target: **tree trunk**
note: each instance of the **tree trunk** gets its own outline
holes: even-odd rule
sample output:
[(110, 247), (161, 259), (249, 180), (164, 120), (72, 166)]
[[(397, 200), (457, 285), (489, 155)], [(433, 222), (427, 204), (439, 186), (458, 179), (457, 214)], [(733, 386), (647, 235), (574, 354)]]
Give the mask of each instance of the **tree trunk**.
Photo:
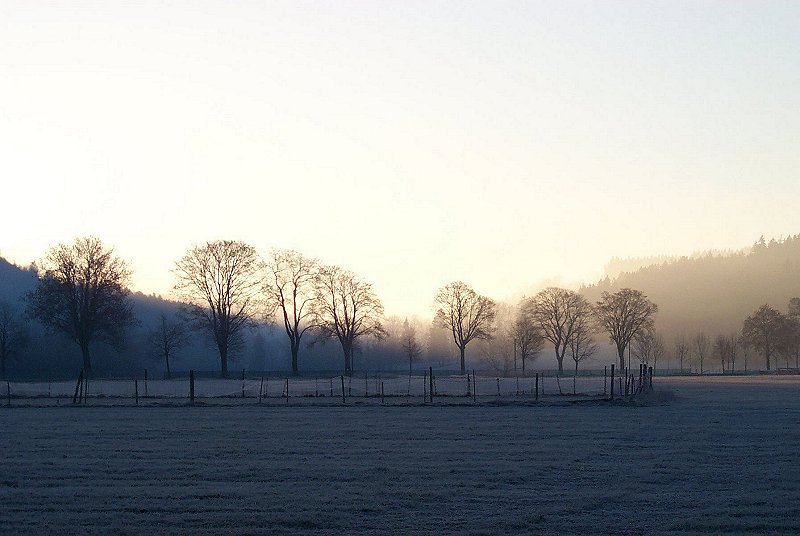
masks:
[(460, 353), (460, 370), (462, 375), (465, 374), (465, 346), (461, 346), (459, 347)]
[(228, 361), (227, 348), (224, 349), (220, 348), (221, 371), (221, 375), (224, 379), (228, 377)]
[(167, 380), (171, 378), (171, 373), (169, 359), (169, 355), (167, 352), (165, 355), (166, 365)]
[(84, 344), (80, 344), (83, 362), (83, 368), (85, 372), (85, 377), (91, 377), (91, 367), (89, 347), (88, 343)]
[(575, 361), (575, 370), (573, 378), (573, 395), (577, 394), (576, 393), (576, 382), (578, 370), (578, 361)]
[(771, 367), (769, 366), (771, 365), (770, 360), (770, 354), (768, 350), (765, 354), (766, 362), (766, 370), (769, 371), (770, 371)]
[(342, 346), (344, 357), (345, 374), (351, 377), (353, 372), (352, 365), (352, 345), (343, 343)]
[(619, 369), (620, 371), (624, 371), (625, 367), (625, 347), (623, 346), (617, 345), (618, 354), (619, 360)]
[(290, 344), (291, 350), (291, 355), (292, 373), (294, 377), (299, 375), (298, 363), (299, 345), (299, 341), (292, 340)]

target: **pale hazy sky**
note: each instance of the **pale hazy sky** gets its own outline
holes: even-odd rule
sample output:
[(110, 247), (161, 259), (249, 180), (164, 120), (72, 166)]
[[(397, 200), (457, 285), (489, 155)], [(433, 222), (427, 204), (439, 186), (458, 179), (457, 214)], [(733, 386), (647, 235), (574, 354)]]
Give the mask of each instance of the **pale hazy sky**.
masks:
[(742, 247), (758, 238), (800, 232), (800, 2), (656, 2), (346, 1), (320, 2), (48, 2), (2, 0), (0, 8), (0, 254), (23, 265), (42, 256), (48, 247), (89, 233), (100, 237), (133, 265), (133, 289), (169, 295), (174, 261), (192, 244), (223, 237), (246, 240), (263, 252), (273, 246), (291, 248), (356, 271), (373, 283), (389, 314), (429, 314), (435, 289), (458, 278), (493, 298), (506, 299), (549, 279), (569, 283), (596, 280), (609, 257), (691, 253), (697, 249)]

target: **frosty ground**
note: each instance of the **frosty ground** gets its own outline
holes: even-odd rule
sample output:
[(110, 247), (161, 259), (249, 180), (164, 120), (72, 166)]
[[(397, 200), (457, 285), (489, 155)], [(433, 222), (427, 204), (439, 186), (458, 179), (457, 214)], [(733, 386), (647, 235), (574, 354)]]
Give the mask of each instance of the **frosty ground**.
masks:
[(800, 533), (800, 376), (767, 377), (658, 379), (656, 386), (665, 395), (641, 405), (592, 401), (565, 405), (389, 406), (352, 404), (347, 407), (262, 406), (146, 407), (39, 407), (0, 409), (0, 525), (3, 533), (314, 534), (505, 534)]

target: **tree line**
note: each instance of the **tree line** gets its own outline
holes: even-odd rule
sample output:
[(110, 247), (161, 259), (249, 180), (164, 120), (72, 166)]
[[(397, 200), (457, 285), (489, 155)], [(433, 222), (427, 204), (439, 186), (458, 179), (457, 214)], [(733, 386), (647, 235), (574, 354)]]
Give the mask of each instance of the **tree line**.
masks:
[[(170, 361), (189, 342), (191, 332), (205, 333), (214, 344), (223, 376), (228, 373), (230, 355), (240, 350), (245, 332), (259, 321), (269, 320), (284, 331), (294, 374), (299, 374), (302, 348), (329, 339), (339, 342), (344, 372), (352, 375), (354, 351), (362, 340), (380, 341), (388, 336), (382, 303), (370, 284), (353, 272), (321, 262), (292, 250), (274, 249), (262, 258), (252, 246), (236, 240), (221, 240), (193, 246), (174, 264), (175, 290), (182, 303), (179, 315), (162, 316), (148, 334), (149, 344), (158, 351), (170, 375)], [(433, 325), (447, 331), (459, 358), (460, 370), (465, 373), (467, 348), (474, 340), (493, 347), (478, 351), (493, 368), (506, 369), (508, 361), (520, 362), (523, 373), (549, 342), (560, 373), (568, 356), (577, 374), (579, 364), (597, 353), (597, 337), (604, 333), (616, 351), (621, 369), (625, 367), (625, 354), (655, 365), (666, 356), (664, 337), (654, 328), (658, 306), (640, 291), (628, 288), (603, 293), (594, 304), (579, 292), (555, 287), (547, 288), (513, 306), (499, 304), (459, 280), (443, 286), (433, 297), (436, 310)], [(49, 330), (66, 335), (79, 347), (86, 373), (92, 371), (91, 345), (98, 341), (120, 348), (127, 328), (138, 325), (130, 303), (130, 267), (97, 238), (86, 237), (51, 248), (38, 266), (37, 287), (26, 296), (24, 316), (38, 321)], [(678, 336), (673, 349), (676, 361), (699, 362), (700, 373), (708, 359), (715, 354), (721, 361), (723, 371), (735, 369), (736, 358), (756, 348), (763, 356), (768, 370), (776, 356), (800, 358), (800, 299), (793, 298), (785, 315), (766, 305), (745, 320), (741, 333), (710, 340), (701, 332), (691, 340)], [(4, 376), (7, 359), (27, 343), (19, 314), (0, 302), (0, 362)], [(404, 322), (398, 343), (410, 369), (423, 351), (414, 325)]]

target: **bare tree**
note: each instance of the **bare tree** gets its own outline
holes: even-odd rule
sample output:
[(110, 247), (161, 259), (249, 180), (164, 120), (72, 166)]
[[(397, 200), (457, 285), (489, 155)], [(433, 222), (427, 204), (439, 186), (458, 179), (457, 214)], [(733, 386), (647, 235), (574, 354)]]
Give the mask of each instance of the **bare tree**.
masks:
[(666, 350), (664, 340), (660, 333), (656, 333), (654, 336), (652, 346), (652, 365), (653, 369), (655, 369), (659, 360), (663, 360)]
[(243, 330), (251, 325), (258, 308), (258, 295), (260, 286), (258, 257), (253, 247), (241, 241), (211, 241), (203, 245), (192, 247), (183, 258), (177, 261), (174, 271), (177, 281), (175, 289), (187, 304), (185, 312), (194, 329), (204, 331), (211, 336), (219, 352), (222, 376), (227, 376), (230, 352), (240, 339)]
[(40, 322), (51, 331), (64, 333), (80, 347), (85, 375), (91, 375), (90, 345), (96, 341), (105, 342), (118, 348), (123, 344), (125, 328), (136, 323), (127, 287), (131, 272), (126, 262), (113, 254), (113, 250), (104, 246), (100, 240), (94, 237), (77, 238), (72, 244), (61, 244), (52, 248), (40, 266), (38, 286), (27, 296), (28, 314)]
[(718, 335), (715, 339), (713, 346), (713, 352), (716, 357), (720, 359), (722, 373), (725, 374), (726, 364), (726, 360), (729, 354), (729, 342), (727, 337), (723, 335)]
[(592, 309), (587, 300), (574, 291), (554, 287), (550, 287), (539, 292), (524, 305), (524, 310), (541, 330), (542, 337), (552, 343), (558, 365), (559, 372), (563, 372), (563, 360), (574, 332), (584, 318), (592, 315)]
[(704, 374), (704, 360), (708, 353), (710, 344), (708, 338), (702, 330), (696, 335), (692, 341), (694, 356), (699, 363), (699, 368), (700, 374)]
[(434, 302), (438, 307), (434, 321), (440, 326), (451, 331), (454, 343), (460, 352), (460, 365), (461, 373), (465, 374), (465, 351), (468, 344), (474, 339), (490, 339), (493, 328), (493, 323), (496, 313), (496, 304), (490, 299), (478, 294), (468, 285), (460, 281), (455, 281), (439, 289), (435, 297)]
[(792, 315), (793, 316), (786, 316), (784, 320), (783, 340), (781, 346), (787, 362), (787, 368), (789, 368), (789, 359), (794, 358), (796, 368), (800, 369), (800, 317)]
[(175, 318), (169, 318), (165, 315), (161, 313), (157, 325), (148, 334), (148, 338), (150, 346), (156, 355), (164, 360), (166, 368), (166, 374), (167, 378), (171, 378), (171, 370), (170, 361), (180, 349), (187, 345), (189, 341), (186, 327), (184, 323)]
[(737, 338), (737, 342), (738, 346), (741, 350), (742, 357), (744, 362), (743, 365), (745, 373), (748, 369), (748, 359), (752, 345), (749, 340), (740, 334)]
[(15, 308), (8, 301), (0, 301), (0, 378), (6, 379), (7, 365), (12, 356), (28, 344), (28, 334), (23, 325)]
[(573, 379), (573, 394), (575, 394), (576, 388), (576, 380), (579, 362), (589, 359), (596, 352), (597, 347), (594, 341), (594, 334), (596, 330), (592, 317), (589, 313), (590, 309), (588, 302), (586, 302), (586, 314), (578, 315), (577, 319), (568, 342), (572, 360), (575, 364)]
[(609, 335), (611, 340), (616, 345), (621, 371), (625, 366), (624, 354), (626, 349), (636, 335), (653, 328), (654, 322), (654, 316), (658, 310), (657, 305), (652, 302), (641, 291), (624, 288), (613, 294), (604, 291), (595, 309), (601, 325)]
[(411, 373), (413, 369), (413, 364), (422, 353), (422, 347), (417, 340), (416, 330), (413, 325), (409, 324), (408, 319), (404, 319), (401, 344), (406, 357), (408, 358), (409, 368), (409, 373)]
[(364, 282), (353, 273), (334, 266), (324, 266), (319, 269), (316, 288), (315, 311), (315, 322), (326, 336), (336, 337), (343, 349), (345, 374), (352, 375), (353, 369), (353, 353), (358, 339), (365, 336), (383, 338), (386, 334), (382, 324), (384, 313), (383, 306), (369, 283)]
[(730, 368), (731, 372), (735, 372), (736, 361), (738, 356), (739, 344), (739, 340), (736, 334), (734, 333), (727, 336), (728, 351)]
[(747, 341), (752, 347), (762, 352), (765, 359), (766, 370), (771, 370), (771, 357), (779, 347), (781, 333), (784, 328), (784, 316), (778, 311), (767, 304), (761, 306), (761, 307), (744, 321), (742, 331), (743, 339)]
[(675, 357), (678, 359), (681, 373), (683, 372), (684, 368), (684, 359), (688, 358), (690, 354), (690, 350), (689, 345), (686, 340), (685, 336), (681, 335), (675, 342)]
[(632, 343), (632, 347), (633, 353), (641, 363), (651, 365), (655, 369), (659, 360), (662, 359), (665, 353), (665, 347), (663, 337), (654, 329), (650, 329), (636, 335)]
[(631, 345), (633, 354), (641, 363), (646, 364), (652, 363), (653, 357), (653, 350), (655, 335), (655, 330), (650, 329), (638, 333), (634, 338)]
[(318, 264), (316, 260), (308, 258), (294, 250), (273, 250), (270, 254), (266, 266), (267, 275), (263, 288), (266, 298), (268, 310), (273, 317), (281, 317), (285, 331), (290, 343), (292, 371), (293, 375), (298, 375), (298, 356), (302, 338), (308, 331), (314, 328), (314, 301), (316, 297), (316, 281)]
[(544, 345), (544, 339), (538, 325), (527, 311), (526, 311), (524, 305), (518, 309), (517, 314), (512, 327), (512, 331), (515, 347), (515, 354), (521, 358), (522, 369), (523, 375), (526, 370), (526, 361), (534, 359), (541, 351)]

